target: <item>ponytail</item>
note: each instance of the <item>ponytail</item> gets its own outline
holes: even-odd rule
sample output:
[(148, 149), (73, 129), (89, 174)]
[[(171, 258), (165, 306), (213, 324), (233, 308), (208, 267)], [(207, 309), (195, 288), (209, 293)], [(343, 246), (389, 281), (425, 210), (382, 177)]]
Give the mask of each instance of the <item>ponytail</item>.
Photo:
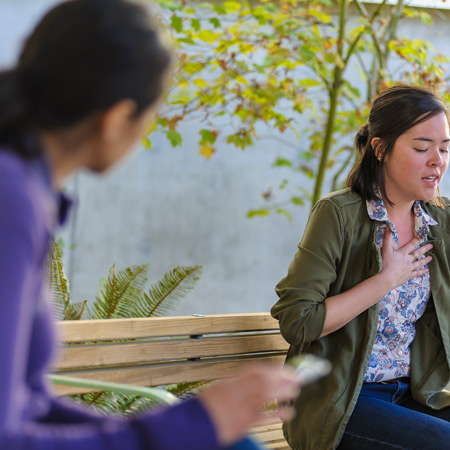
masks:
[(36, 140), (28, 129), (27, 116), (28, 109), (25, 90), (21, 84), (20, 73), (15, 69), (0, 72), (0, 146), (10, 150), (14, 151), (24, 158), (32, 158), (41, 154)]

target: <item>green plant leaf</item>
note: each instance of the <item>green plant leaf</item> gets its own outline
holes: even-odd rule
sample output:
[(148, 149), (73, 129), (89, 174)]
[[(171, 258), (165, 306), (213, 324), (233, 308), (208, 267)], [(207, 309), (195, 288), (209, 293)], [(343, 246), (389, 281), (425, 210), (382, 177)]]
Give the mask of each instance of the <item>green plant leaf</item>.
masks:
[(64, 320), (79, 320), (83, 317), (83, 312), (86, 310), (87, 300), (83, 301), (69, 304), (65, 311)]
[(167, 138), (171, 143), (173, 147), (180, 146), (181, 146), (183, 140), (181, 134), (175, 130), (169, 130), (166, 132), (166, 136)]
[(265, 208), (263, 209), (254, 209), (247, 212), (247, 218), (253, 218), (259, 216), (266, 216), (270, 214), (270, 213), (269, 209)]
[(182, 18), (176, 15), (173, 15), (171, 19), (171, 26), (176, 32), (181, 33), (181, 32), (183, 28), (183, 22)]
[(219, 19), (217, 18), (212, 18), (210, 20), (209, 18), (209, 22), (215, 27), (213, 28), (221, 28), (221, 23)]
[(275, 161), (272, 166), (275, 167), (284, 167), (282, 166), (288, 167), (292, 167), (293, 165), (291, 161), (285, 158), (279, 157), (275, 160)]
[(66, 310), (70, 304), (70, 284), (65, 274), (64, 264), (60, 247), (53, 237), (50, 243), (47, 263), (46, 268), (46, 277), (49, 288), (54, 310), (58, 319), (63, 320), (65, 319), (65, 314)]
[(195, 31), (199, 31), (201, 29), (201, 25), (199, 20), (195, 18), (194, 18), (192, 19), (191, 20), (191, 26)]
[(202, 129), (198, 132), (201, 136), (200, 144), (214, 144), (216, 140), (216, 136), (215, 135), (212, 131), (206, 129)]
[(127, 268), (123, 270), (116, 271), (114, 263), (109, 270), (108, 278), (104, 282), (102, 287), (99, 293), (96, 297), (92, 308), (89, 308), (89, 318), (96, 319), (103, 319), (133, 317), (133, 313), (135, 305), (139, 300), (143, 293), (144, 288), (147, 281), (148, 268), (148, 264), (136, 265)]
[(277, 208), (276, 211), (277, 214), (281, 214), (285, 216), (289, 221), (290, 222), (292, 222), (292, 216), (286, 209), (282, 208)]
[(155, 284), (153, 284), (148, 292), (144, 294), (134, 306), (133, 309), (132, 317), (156, 317), (165, 315), (178, 305), (182, 297), (192, 290), (199, 279), (202, 272), (202, 266), (197, 265), (195, 266), (179, 266), (164, 275), (162, 279)]

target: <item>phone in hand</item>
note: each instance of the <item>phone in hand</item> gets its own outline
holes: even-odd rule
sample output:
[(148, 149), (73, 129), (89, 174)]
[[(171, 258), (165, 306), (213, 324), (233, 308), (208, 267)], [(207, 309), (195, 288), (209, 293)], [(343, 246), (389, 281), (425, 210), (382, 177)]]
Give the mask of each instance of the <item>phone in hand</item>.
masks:
[(327, 359), (311, 354), (301, 354), (294, 357), (287, 361), (287, 363), (295, 368), (295, 375), (301, 386), (311, 383), (329, 374), (332, 368), (332, 364)]

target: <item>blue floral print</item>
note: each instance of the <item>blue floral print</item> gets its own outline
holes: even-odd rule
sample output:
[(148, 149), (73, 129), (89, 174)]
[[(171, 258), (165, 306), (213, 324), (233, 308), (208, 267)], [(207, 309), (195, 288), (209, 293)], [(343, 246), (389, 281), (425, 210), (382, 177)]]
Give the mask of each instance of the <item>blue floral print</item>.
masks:
[[(409, 376), (410, 366), (410, 352), (409, 347), (415, 336), (415, 323), (421, 317), (425, 310), (430, 293), (430, 280), (429, 273), (422, 276), (414, 278), (391, 291), (379, 301), (379, 316), (376, 337), (366, 371), (364, 382), (379, 382)], [(398, 234), (393, 223), (389, 221), (388, 215), (383, 200), (367, 201), (367, 210), (370, 218), (377, 222), (376, 231), (376, 245), (381, 251), (384, 231), (387, 227), (391, 230), (395, 248), (399, 247)], [(436, 221), (424, 212), (419, 201), (415, 201), (413, 206), (415, 233), (421, 240), (417, 248), (427, 241), (429, 226), (436, 225)]]

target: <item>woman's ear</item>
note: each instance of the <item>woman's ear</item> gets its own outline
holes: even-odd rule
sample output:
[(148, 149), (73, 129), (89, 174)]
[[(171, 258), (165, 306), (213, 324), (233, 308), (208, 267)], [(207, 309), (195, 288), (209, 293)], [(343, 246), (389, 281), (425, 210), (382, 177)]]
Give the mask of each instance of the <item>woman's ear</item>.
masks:
[(383, 148), (381, 138), (377, 137), (373, 137), (371, 141), (371, 145), (374, 151), (375, 156), (378, 160), (379, 162), (382, 158), (383, 154)]
[(126, 130), (132, 117), (136, 110), (136, 104), (133, 100), (125, 99), (113, 105), (102, 114), (100, 118), (100, 132), (104, 142), (111, 143), (120, 140)]

